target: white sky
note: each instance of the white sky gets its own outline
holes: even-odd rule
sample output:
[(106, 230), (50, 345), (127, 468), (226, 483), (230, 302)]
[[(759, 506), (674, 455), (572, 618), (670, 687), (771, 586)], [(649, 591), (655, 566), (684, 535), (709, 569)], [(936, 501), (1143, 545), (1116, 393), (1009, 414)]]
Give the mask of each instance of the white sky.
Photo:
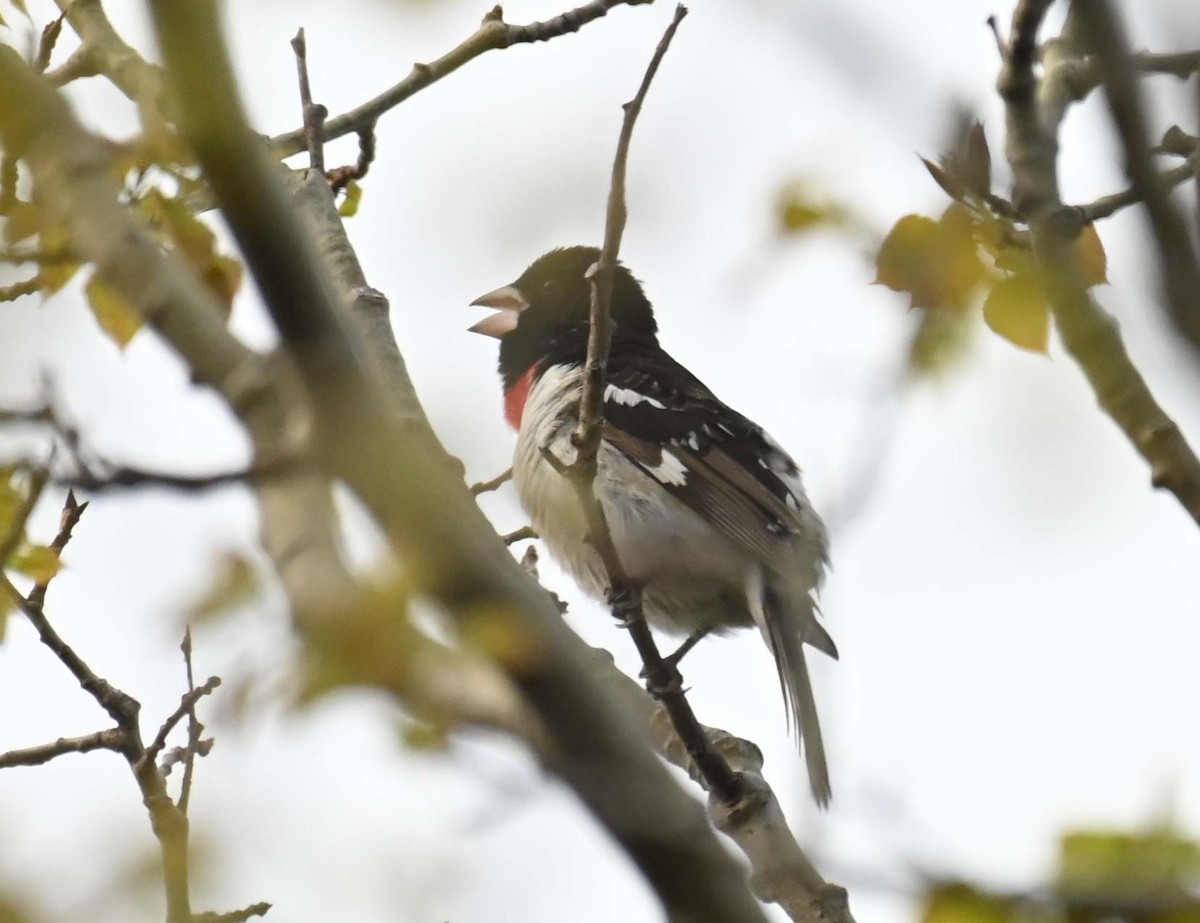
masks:
[[(960, 370), (897, 397), (892, 389), (910, 322), (902, 298), (878, 287), (860, 245), (832, 235), (776, 246), (771, 239), (772, 197), (787, 179), (806, 176), (882, 230), (906, 212), (940, 210), (945, 201), (914, 155), (937, 153), (954, 100), (981, 108), (1003, 183), (1001, 117), (992, 89), (997, 60), (985, 16), (1010, 10), (981, 2), (817, 5), (763, 0), (742, 4), (695, 4), (658, 77), (634, 139), (624, 259), (647, 284), (669, 348), (729, 402), (762, 422), (802, 463), (818, 507), (832, 515), (860, 491), (877, 453), (878, 475), (858, 516), (834, 532), (834, 569), (822, 599), (843, 660), (816, 668), (836, 798), (825, 816), (813, 810), (784, 723), (770, 658), (754, 635), (703, 644), (684, 665), (700, 718), (758, 741), (799, 836), (829, 876), (848, 884), (858, 920), (910, 920), (912, 872), (970, 876), (997, 887), (1032, 886), (1051, 871), (1057, 833), (1077, 825), (1132, 826), (1169, 816), (1189, 832), (1200, 828), (1200, 742), (1194, 730), (1200, 624), (1199, 533), (1171, 497), (1151, 492), (1146, 468), (1095, 403), (1069, 358), (1026, 355), (981, 331)], [(199, 766), (192, 813), (200, 854), (196, 906), (220, 910), (269, 899), (274, 921), (594, 921), (659, 919), (649, 892), (576, 804), (510, 746), (475, 735), (442, 754), (407, 752), (391, 704), (349, 692), (295, 715), (279, 702), (289, 651), (285, 611), (275, 593), (260, 606), (197, 636), (197, 671), (224, 675), (228, 686), (204, 707), (218, 746)], [(389, 295), (401, 348), (437, 430), (476, 480), (506, 468), (513, 440), (502, 422), (492, 343), (466, 335), (474, 296), (509, 280), (546, 248), (600, 239), (610, 163), (621, 113), (671, 12), (662, 3), (615, 12), (574, 36), (486, 55), (384, 118), (361, 212), (349, 225), (371, 283)], [(142, 700), (148, 728), (175, 705), (183, 680), (176, 650), (182, 615), (220, 553), (254, 547), (255, 514), (249, 495), (229, 489), (196, 500), (155, 491), (98, 499), (85, 517), (48, 602), (52, 620), (98, 671)], [(6, 359), (0, 371), (0, 405), (32, 397), (37, 372), (50, 369), (90, 445), (107, 456), (149, 467), (202, 473), (241, 462), (244, 444), (216, 400), (191, 390), (178, 364), (147, 334), (122, 354), (99, 337), (73, 289), (47, 304), (0, 305)], [(99, 753), (0, 774), (0, 889), (26, 894), (52, 919), (130, 920), (112, 885), (140, 881), (153, 844), (133, 782), (118, 757)], [(298, 110), (289, 37), (306, 26), (315, 96), (338, 114), (456, 44), (473, 29), (486, 4), (262, 1), (227, 5), (241, 75), (258, 127), (271, 134), (295, 126)], [(1200, 441), (1196, 369), (1160, 319), (1134, 213), (1103, 226), (1114, 285), (1101, 291), (1153, 389), (1187, 434)], [(17, 620), (0, 652), (0, 751), (102, 728), (105, 718)], [(1120, 186), (1102, 110), (1095, 102), (1068, 123), (1063, 171), (1067, 198), (1083, 199)], [(547, 562), (543, 580), (570, 601), (572, 625), (636, 670), (627, 640)], [(133, 124), (112, 93), (91, 85), (77, 93), (81, 112), (95, 124)], [(1186, 47), (1189, 36), (1168, 16), (1141, 24), (1137, 45)], [(138, 4), (109, 1), (109, 10), (136, 45), (150, 47)], [(233, 325), (255, 344), (270, 338), (260, 312), (246, 297)], [(485, 502), (504, 531), (523, 522), (507, 490)], [(560, 13), (551, 0), (509, 5), (514, 23)], [(229, 703), (252, 677), (250, 709), (240, 720)], [(36, 525), (49, 536), (58, 512), (46, 503)], [(50, 4), (32, 0), (39, 26)], [(346, 140), (330, 162), (354, 156)]]

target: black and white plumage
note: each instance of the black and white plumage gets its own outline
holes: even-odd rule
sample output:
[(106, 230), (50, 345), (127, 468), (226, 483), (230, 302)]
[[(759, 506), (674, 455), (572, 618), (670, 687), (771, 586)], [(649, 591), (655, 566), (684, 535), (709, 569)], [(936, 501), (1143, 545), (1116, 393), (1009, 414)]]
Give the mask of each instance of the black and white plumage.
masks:
[[(642, 585), (644, 612), (652, 626), (676, 633), (757, 626), (774, 657), (789, 713), (798, 725), (814, 798), (823, 806), (830, 797), (828, 771), (804, 649), (805, 643), (836, 658), (836, 646), (818, 621), (814, 597), (828, 559), (824, 526), (808, 501), (796, 463), (763, 429), (729, 407), (659, 346), (653, 310), (635, 277), (618, 265), (611, 308), (614, 325), (604, 396), (604, 433), (598, 454), (595, 494), (603, 508), (617, 553), (630, 578)], [(506, 416), (518, 432), (513, 469), (515, 486), (535, 528), (554, 557), (590, 593), (601, 597), (609, 587), (605, 567), (587, 540), (586, 518), (574, 488), (560, 472), (576, 459), (571, 437), (577, 427), (588, 335), (590, 288), (584, 274), (600, 257), (595, 247), (572, 247), (545, 254), (515, 282), (473, 302), (499, 310), (470, 329), (499, 338)]]

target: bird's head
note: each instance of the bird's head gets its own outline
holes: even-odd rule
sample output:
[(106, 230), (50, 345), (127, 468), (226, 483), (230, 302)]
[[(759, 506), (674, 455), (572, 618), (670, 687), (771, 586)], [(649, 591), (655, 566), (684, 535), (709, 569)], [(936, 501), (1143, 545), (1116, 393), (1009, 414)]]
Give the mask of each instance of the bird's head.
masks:
[[(505, 380), (518, 377), (545, 355), (551, 343), (568, 331), (589, 325), (591, 286), (586, 273), (600, 258), (599, 248), (575, 246), (553, 250), (534, 261), (516, 281), (492, 291), (473, 301), (472, 305), (492, 308), (496, 311), (468, 329), (501, 340), (500, 367)], [(657, 327), (652, 308), (639, 283), (624, 265), (617, 264), (609, 312), (613, 323), (624, 331), (655, 338)]]

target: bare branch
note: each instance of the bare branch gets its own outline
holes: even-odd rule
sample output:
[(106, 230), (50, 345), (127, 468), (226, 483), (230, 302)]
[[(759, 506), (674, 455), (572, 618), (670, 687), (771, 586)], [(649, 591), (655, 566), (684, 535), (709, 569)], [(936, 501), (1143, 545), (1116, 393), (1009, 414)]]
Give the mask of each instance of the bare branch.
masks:
[(243, 923), (255, 917), (264, 916), (273, 906), (267, 902), (260, 902), (241, 909), (223, 913), (207, 912), (193, 915), (193, 923)]
[(203, 697), (210, 694), (221, 685), (221, 679), (216, 676), (212, 676), (201, 686), (189, 689), (182, 697), (178, 706), (160, 727), (154, 739), (145, 749), (143, 759), (154, 761), (163, 748), (170, 733), (184, 718), (194, 714), (195, 704)]
[[(641, 5), (651, 0), (593, 0), (547, 21), (518, 25), (504, 23), (500, 5), (495, 7), (485, 15), (478, 29), (467, 39), (451, 51), (432, 62), (415, 64), (404, 79), (378, 96), (344, 114), (328, 120), (325, 125), (325, 139), (331, 140), (353, 133), (373, 129), (379, 117), (417, 93), (458, 69), (485, 52), (518, 44), (545, 41), (577, 30), (588, 23), (604, 16), (614, 7), (622, 5)], [(270, 145), (278, 157), (288, 157), (306, 149), (305, 132), (303, 128), (273, 138)]]
[[(1091, 223), (1109, 217), (1124, 208), (1145, 201), (1142, 189), (1135, 185), (1123, 191), (1099, 198), (1085, 205), (1075, 206), (1083, 223)], [(1173, 188), (1194, 177), (1196, 169), (1195, 164), (1200, 158), (1190, 158), (1187, 162), (1157, 175), (1156, 185), (1165, 190)]]
[(0, 769), (22, 766), (32, 766), (41, 765), (63, 755), (73, 753), (85, 753), (100, 749), (122, 752), (124, 744), (124, 733), (120, 728), (104, 730), (83, 736), (68, 738), (62, 738), (47, 744), (15, 750), (0, 754)]
[(325, 170), (324, 153), (324, 124), (328, 114), (326, 107), (314, 104), (311, 92), (307, 62), (307, 49), (304, 29), (300, 28), (290, 43), (295, 55), (298, 75), (299, 91), (301, 99), (305, 141), (310, 160), (310, 168), (323, 174)]
[(532, 539), (538, 539), (538, 535), (531, 526), (526, 525), (506, 534), (502, 535), (501, 539), (506, 545), (510, 545), (520, 541)]
[(613, 615), (628, 630), (642, 660), (649, 690), (668, 709), (680, 736), (711, 791), (727, 804), (739, 803), (745, 791), (739, 778), (712, 744), (687, 701), (682, 680), (674, 663), (663, 658), (645, 620), (640, 589), (629, 577), (615, 547), (603, 511), (594, 491), (598, 453), (603, 431), (603, 397), (612, 329), (610, 311), (613, 280), (626, 219), (625, 178), (633, 130), (650, 86), (687, 9), (679, 4), (672, 20), (655, 50), (634, 99), (627, 103), (615, 154), (607, 208), (604, 241), (598, 263), (589, 270), (591, 296), (590, 327), (578, 427), (572, 438), (578, 451), (574, 463), (564, 473), (574, 484), (587, 519), (589, 540), (604, 564), (610, 588), (609, 600)]
[(494, 491), (510, 480), (513, 475), (512, 469), (510, 467), (493, 479), (472, 484), (470, 488), (471, 494), (477, 496), (484, 493)]
[[(206, 755), (211, 746), (211, 738), (206, 748), (201, 738), (205, 727), (198, 721), (194, 700), (188, 707), (189, 726), (188, 731), (188, 741), (183, 754), (184, 772), (178, 805), (181, 812), (186, 816), (189, 809), (196, 757)], [(184, 661), (188, 695), (196, 692), (192, 659), (192, 639), (190, 625), (185, 631), (180, 647)], [(168, 770), (164, 765), (160, 769), (165, 777)]]

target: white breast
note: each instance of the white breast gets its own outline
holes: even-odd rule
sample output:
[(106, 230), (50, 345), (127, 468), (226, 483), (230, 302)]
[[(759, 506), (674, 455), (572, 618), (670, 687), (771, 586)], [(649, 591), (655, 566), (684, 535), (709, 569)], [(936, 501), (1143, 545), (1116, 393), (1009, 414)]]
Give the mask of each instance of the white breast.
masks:
[[(597, 461), (596, 495), (603, 507), (616, 550), (630, 576), (644, 583), (740, 583), (750, 562), (748, 555), (718, 533), (607, 442), (602, 442)], [(532, 387), (525, 406), (514, 459), (514, 482), (534, 527), (556, 559), (586, 589), (599, 596), (608, 584), (599, 558), (586, 540), (586, 522), (576, 491), (544, 456), (548, 451), (563, 467), (574, 463), (577, 452), (570, 439), (577, 426), (577, 409), (581, 386), (581, 369), (549, 368)], [(664, 474), (678, 480), (687, 476), (678, 458), (663, 454)]]

